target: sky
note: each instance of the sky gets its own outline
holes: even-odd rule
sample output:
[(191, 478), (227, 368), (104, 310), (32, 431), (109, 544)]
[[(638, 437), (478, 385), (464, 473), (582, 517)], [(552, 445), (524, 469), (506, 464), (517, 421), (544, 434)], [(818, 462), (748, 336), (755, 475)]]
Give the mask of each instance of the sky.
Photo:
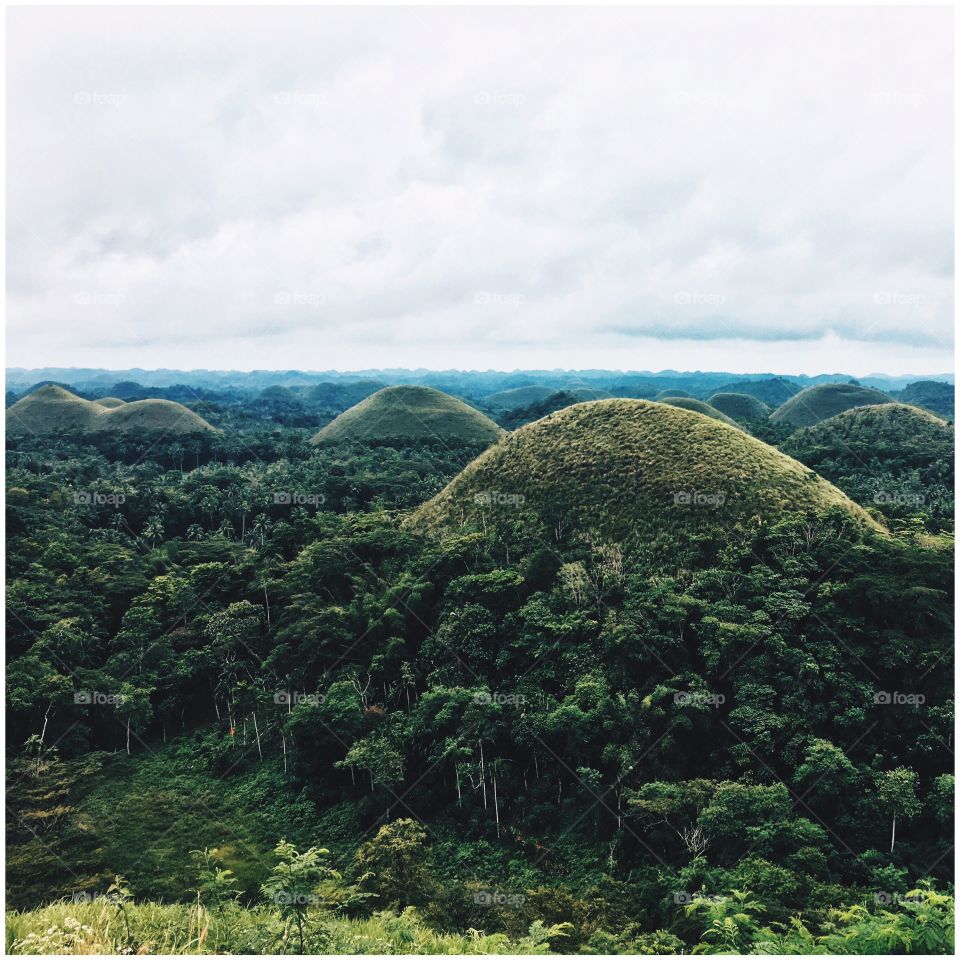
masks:
[(71, 8), (9, 8), (7, 88), (7, 365), (20, 366), (348, 370), (384, 367), (484, 369), (581, 368), (928, 374), (953, 370), (953, 192), (952, 11), (946, 8)]

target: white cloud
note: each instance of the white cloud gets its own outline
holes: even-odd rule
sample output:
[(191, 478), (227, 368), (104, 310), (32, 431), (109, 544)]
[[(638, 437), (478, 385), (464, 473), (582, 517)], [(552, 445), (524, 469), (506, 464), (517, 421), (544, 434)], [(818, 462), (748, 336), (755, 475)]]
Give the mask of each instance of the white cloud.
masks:
[(949, 10), (934, 8), (493, 9), (13, 8), (9, 15), (8, 122), (8, 363), (20, 365), (356, 368), (380, 366), (697, 368), (930, 372), (952, 367), (952, 54)]

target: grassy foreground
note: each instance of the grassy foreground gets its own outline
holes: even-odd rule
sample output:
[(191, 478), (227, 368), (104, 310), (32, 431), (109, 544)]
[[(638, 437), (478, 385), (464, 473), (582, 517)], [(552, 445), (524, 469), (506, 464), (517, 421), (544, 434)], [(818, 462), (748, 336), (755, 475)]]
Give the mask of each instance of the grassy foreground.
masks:
[[(270, 907), (243, 908), (232, 901), (210, 911), (199, 904), (121, 903), (100, 899), (81, 903), (63, 901), (33, 910), (7, 913), (6, 947), (9, 954), (361, 954), (541, 954), (564, 951), (567, 923), (548, 927), (539, 921), (532, 924), (526, 936), (512, 939), (501, 933), (489, 935), (472, 929), (462, 934), (439, 933), (429, 928), (411, 907), (399, 914), (383, 911), (362, 919), (344, 918), (324, 909), (305, 912), (301, 931), (289, 913)], [(701, 940), (690, 952), (708, 954), (838, 955), (873, 954), (953, 954), (954, 901), (951, 895), (920, 888), (887, 905), (857, 905), (833, 911), (817, 935), (798, 917), (773, 929), (759, 925), (751, 915), (756, 906), (745, 892), (728, 898), (696, 899), (685, 909), (702, 922)], [(611, 937), (586, 945), (585, 953), (675, 954), (688, 952), (683, 942), (665, 931), (655, 931), (626, 943)]]
[[(14, 954), (249, 954), (300, 953), (296, 922), (283, 919), (280, 911), (264, 907), (245, 908), (232, 904), (208, 912), (203, 906), (149, 903), (125, 905), (122, 909), (105, 899), (84, 903), (60, 902), (35, 910), (7, 914), (7, 952)], [(305, 927), (305, 953), (344, 954), (530, 954), (550, 952), (550, 938), (563, 934), (558, 928), (549, 929), (534, 923), (528, 936), (513, 941), (504, 934), (485, 935), (474, 930), (462, 935), (436, 933), (424, 924), (411, 907), (401, 914), (381, 912), (360, 920), (315, 913), (309, 914)]]

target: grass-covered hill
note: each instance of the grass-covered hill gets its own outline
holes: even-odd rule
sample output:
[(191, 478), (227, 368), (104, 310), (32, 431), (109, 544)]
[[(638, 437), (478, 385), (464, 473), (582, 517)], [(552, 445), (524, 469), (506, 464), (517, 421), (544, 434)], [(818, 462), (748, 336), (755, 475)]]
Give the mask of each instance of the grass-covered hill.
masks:
[(115, 408), (127, 402), (117, 397), (103, 397), (93, 401), (100, 406), (108, 408)]
[(773, 409), (780, 406), (801, 391), (802, 387), (793, 381), (778, 376), (761, 380), (740, 380), (724, 384), (715, 389), (714, 393), (729, 393), (746, 394), (754, 397)]
[(736, 421), (759, 421), (767, 419), (770, 414), (770, 409), (762, 401), (751, 395), (743, 393), (736, 393), (725, 392), (715, 394), (708, 399), (710, 406)]
[(679, 398), (694, 399), (692, 395), (686, 391), (681, 389), (666, 389), (656, 394), (654, 398), (655, 400), (660, 401), (673, 398)]
[(810, 427), (799, 429), (780, 445), (780, 449), (814, 469), (860, 502), (869, 503), (891, 518), (922, 513), (934, 520), (938, 529), (951, 520), (954, 500), (954, 429), (950, 424), (925, 409), (898, 403), (853, 408)]
[(691, 411), (720, 421), (732, 426), (738, 426), (732, 418), (706, 402), (693, 398), (671, 397), (660, 402), (677, 408)]
[(170, 433), (187, 434), (213, 431), (214, 427), (201, 417), (181, 404), (161, 399), (149, 399), (126, 403), (115, 398), (105, 398), (106, 402), (85, 400), (56, 385), (46, 385), (22, 398), (6, 411), (8, 432), (43, 434), (61, 430), (78, 430), (92, 432), (130, 433), (149, 430), (162, 430)]
[(108, 410), (97, 418), (94, 429), (105, 429), (128, 433), (151, 430), (160, 430), (186, 434), (213, 431), (213, 426), (200, 416), (181, 404), (172, 401), (160, 399), (146, 399), (122, 404)]
[(85, 400), (56, 385), (50, 384), (43, 386), (17, 401), (6, 412), (7, 432), (42, 433), (64, 429), (94, 430), (94, 421), (105, 409), (90, 401)]
[(340, 415), (316, 434), (311, 442), (315, 444), (337, 443), (346, 441), (373, 442), (388, 440), (443, 440), (447, 439), (494, 442), (504, 431), (485, 415), (460, 400), (433, 388), (420, 386), (395, 386), (380, 390)]
[(772, 413), (770, 419), (776, 423), (784, 423), (794, 427), (804, 427), (812, 425), (855, 407), (889, 403), (893, 402), (892, 398), (881, 391), (855, 384), (827, 383), (808, 388), (795, 395)]
[(479, 457), (434, 498), (414, 513), (409, 523), (416, 529), (441, 534), (494, 524), (518, 534), (533, 527), (596, 531), (605, 537), (671, 541), (698, 529), (721, 526), (756, 517), (772, 519), (786, 513), (838, 507), (868, 523), (868, 515), (835, 487), (798, 462), (729, 425), (664, 403), (619, 399), (574, 405), (515, 431)]

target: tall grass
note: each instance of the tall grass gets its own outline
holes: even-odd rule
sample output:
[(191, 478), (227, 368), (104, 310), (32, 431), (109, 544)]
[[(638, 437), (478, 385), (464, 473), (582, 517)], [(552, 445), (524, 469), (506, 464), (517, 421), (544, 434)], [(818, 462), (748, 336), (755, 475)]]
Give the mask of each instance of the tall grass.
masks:
[[(279, 911), (265, 907), (245, 908), (230, 904), (219, 910), (208, 910), (200, 905), (145, 903), (119, 906), (104, 899), (78, 903), (63, 900), (35, 910), (7, 913), (6, 943), (7, 953), (29, 955), (72, 954), (255, 954), (298, 953), (297, 930), (282, 920)], [(363, 919), (344, 918), (317, 911), (309, 914), (306, 926), (306, 952), (314, 954), (537, 954), (549, 952), (551, 938), (561, 940), (564, 930), (535, 923), (527, 936), (514, 941), (502, 934), (486, 935), (473, 930), (463, 934), (440, 934), (424, 925), (411, 907), (400, 915), (384, 911)]]

